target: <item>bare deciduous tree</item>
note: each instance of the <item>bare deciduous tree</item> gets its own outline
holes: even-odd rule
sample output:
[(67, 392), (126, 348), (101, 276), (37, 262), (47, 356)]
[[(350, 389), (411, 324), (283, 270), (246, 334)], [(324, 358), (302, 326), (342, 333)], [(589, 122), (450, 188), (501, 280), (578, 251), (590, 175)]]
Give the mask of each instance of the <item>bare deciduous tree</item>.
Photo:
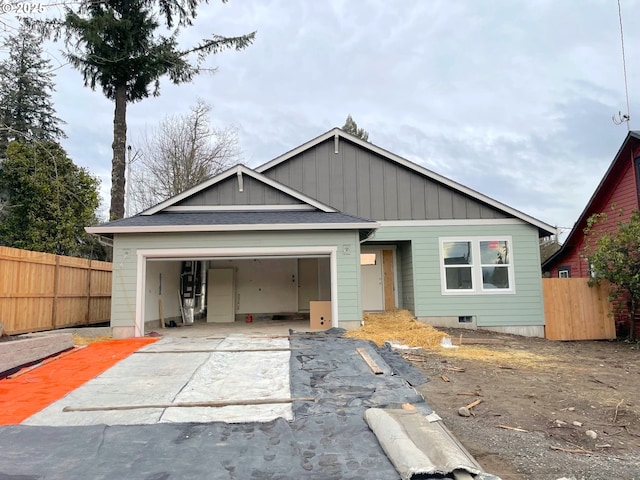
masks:
[(131, 178), (130, 205), (126, 215), (143, 210), (182, 192), (206, 180), (212, 176), (240, 162), (241, 156), (237, 127), (216, 128), (211, 125), (209, 115), (212, 107), (202, 101), (198, 101), (186, 115), (167, 116), (154, 131), (144, 135), (141, 143), (143, 147), (138, 151), (139, 159), (132, 162)]

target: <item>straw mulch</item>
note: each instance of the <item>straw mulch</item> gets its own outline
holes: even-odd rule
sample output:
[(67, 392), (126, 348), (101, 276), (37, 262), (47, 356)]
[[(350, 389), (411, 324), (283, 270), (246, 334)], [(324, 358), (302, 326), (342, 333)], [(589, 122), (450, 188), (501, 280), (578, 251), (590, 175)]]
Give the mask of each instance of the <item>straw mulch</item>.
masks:
[(386, 342), (390, 342), (411, 347), (432, 348), (439, 346), (442, 338), (448, 336), (446, 333), (439, 331), (427, 324), (417, 321), (409, 311), (399, 309), (381, 313), (364, 313), (364, 326), (356, 330), (350, 331), (345, 334), (346, 337), (372, 341), (381, 347)]
[[(386, 342), (429, 350), (434, 353), (452, 358), (480, 361), (501, 366), (516, 366), (543, 367), (555, 364), (553, 357), (520, 350), (512, 350), (506, 346), (478, 346), (464, 345), (464, 338), (459, 348), (442, 348), (441, 340), (449, 335), (415, 319), (409, 311), (397, 309), (393, 311), (378, 313), (364, 314), (364, 326), (356, 330), (348, 331), (346, 337), (372, 341), (381, 347)], [(455, 346), (459, 344), (458, 338), (454, 338), (451, 343)]]
[(502, 350), (500, 346), (493, 347), (473, 346), (463, 345), (458, 348), (450, 349), (441, 348), (438, 353), (444, 356), (461, 359), (481, 361), (504, 367), (509, 366), (534, 367), (547, 368), (555, 364), (557, 359), (552, 356), (536, 354), (532, 352), (517, 350)]
[(73, 341), (74, 345), (79, 346), (88, 345), (94, 343), (107, 341), (112, 339), (112, 335), (107, 335), (92, 337), (84, 337), (75, 333), (73, 336)]

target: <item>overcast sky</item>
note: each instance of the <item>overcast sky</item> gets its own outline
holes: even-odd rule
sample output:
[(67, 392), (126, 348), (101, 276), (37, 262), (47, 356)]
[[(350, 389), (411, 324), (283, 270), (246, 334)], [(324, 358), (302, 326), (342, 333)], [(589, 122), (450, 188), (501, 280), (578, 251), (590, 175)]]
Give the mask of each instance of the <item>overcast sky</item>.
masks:
[[(572, 227), (627, 134), (626, 125), (615, 126), (611, 116), (626, 108), (617, 0), (403, 0), (232, 0), (225, 5), (215, 0), (200, 7), (196, 24), (181, 35), (185, 46), (212, 33), (232, 36), (257, 30), (256, 44), (241, 52), (226, 52), (210, 58), (208, 65), (218, 68), (217, 73), (202, 75), (192, 83), (175, 86), (168, 81), (161, 82), (161, 95), (128, 107), (128, 139), (134, 150), (144, 129), (153, 128), (165, 115), (186, 113), (199, 98), (212, 105), (213, 123), (221, 127), (233, 124), (239, 128), (245, 164), (253, 168), (334, 127), (342, 126), (348, 113), (369, 132), (371, 142), (552, 225)], [(101, 178), (104, 203), (109, 204), (113, 103), (84, 87), (81, 76), (68, 65), (57, 70), (54, 103), (69, 138), (62, 142), (73, 160)], [(631, 108), (631, 128), (640, 128), (640, 98), (637, 87), (640, 70), (640, 1), (621, 0)], [(64, 63), (56, 47), (46, 49), (56, 67)]]

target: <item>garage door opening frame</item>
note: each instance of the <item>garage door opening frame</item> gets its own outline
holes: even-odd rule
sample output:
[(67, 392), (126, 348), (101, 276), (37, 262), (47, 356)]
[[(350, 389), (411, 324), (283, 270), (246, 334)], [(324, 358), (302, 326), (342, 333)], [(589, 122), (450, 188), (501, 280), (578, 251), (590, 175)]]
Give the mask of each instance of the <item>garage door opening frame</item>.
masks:
[(146, 282), (146, 272), (147, 260), (152, 259), (176, 260), (213, 259), (220, 257), (251, 258), (258, 256), (277, 256), (298, 257), (320, 255), (330, 257), (330, 284), (332, 327), (338, 327), (338, 301), (337, 288), (338, 284), (337, 269), (337, 246), (314, 246), (312, 247), (252, 247), (230, 248), (160, 249), (137, 249), (136, 305), (135, 316), (135, 336), (144, 336), (144, 314)]

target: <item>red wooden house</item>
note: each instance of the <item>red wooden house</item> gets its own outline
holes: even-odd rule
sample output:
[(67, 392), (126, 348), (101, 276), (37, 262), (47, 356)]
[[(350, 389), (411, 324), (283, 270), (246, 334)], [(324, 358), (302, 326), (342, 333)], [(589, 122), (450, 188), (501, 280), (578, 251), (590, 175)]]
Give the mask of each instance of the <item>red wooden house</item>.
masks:
[[(587, 261), (581, 257), (585, 244), (585, 237), (584, 230), (587, 224), (587, 220), (595, 213), (607, 213), (608, 219), (599, 227), (605, 229), (615, 229), (619, 221), (627, 221), (631, 215), (633, 211), (640, 208), (640, 131), (630, 131), (601, 181), (563, 244), (561, 249), (545, 261), (542, 265), (543, 275), (552, 277), (585, 278), (590, 276), (590, 269)], [(624, 332), (624, 325), (627, 320), (623, 315), (616, 318), (616, 327), (620, 334)]]

